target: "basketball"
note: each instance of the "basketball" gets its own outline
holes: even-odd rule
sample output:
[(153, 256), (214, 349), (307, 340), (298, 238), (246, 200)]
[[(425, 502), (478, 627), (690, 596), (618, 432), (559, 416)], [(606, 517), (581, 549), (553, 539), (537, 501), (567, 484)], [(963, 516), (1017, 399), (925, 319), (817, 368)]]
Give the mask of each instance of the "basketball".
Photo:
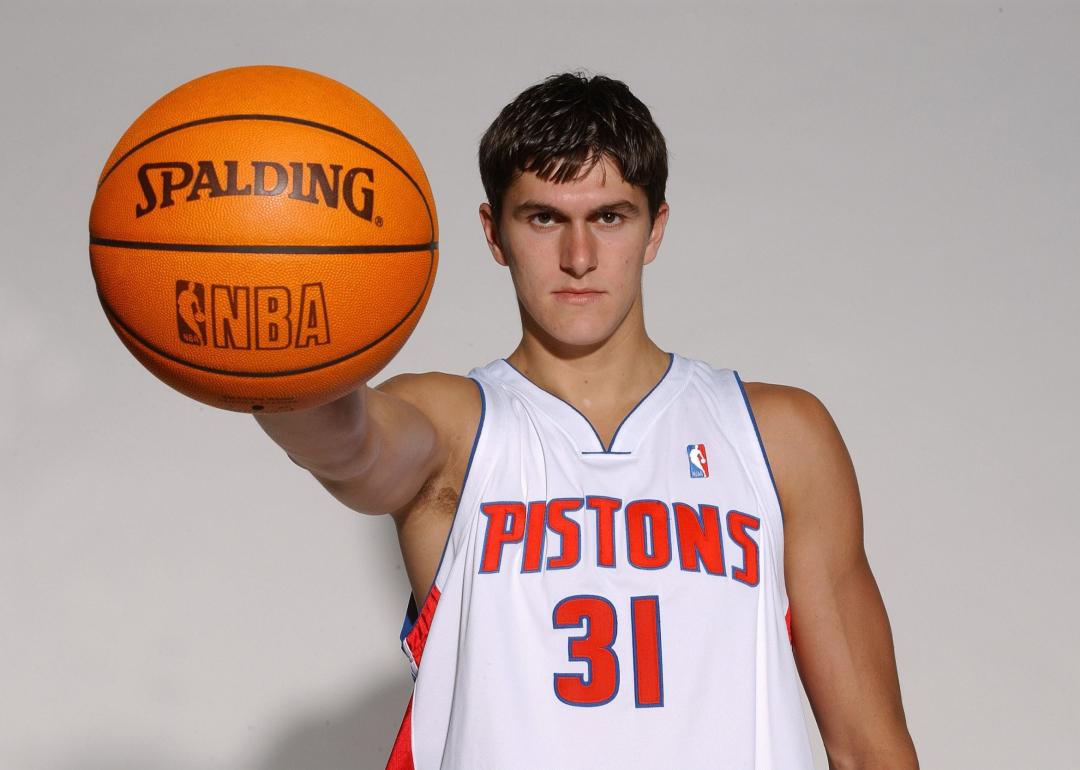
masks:
[(404, 344), (424, 309), (436, 273), (438, 254), (436, 212), (428, 181), (416, 154), (395, 124), (366, 98), (330, 78), (302, 70), (275, 66), (249, 66), (216, 72), (186, 83), (151, 105), (123, 135), (102, 169), (90, 215), (90, 263), (102, 307), (116, 334), (143, 365), (171, 387), (206, 404), (237, 411), (283, 411), (316, 406), (339, 397), (376, 374)]

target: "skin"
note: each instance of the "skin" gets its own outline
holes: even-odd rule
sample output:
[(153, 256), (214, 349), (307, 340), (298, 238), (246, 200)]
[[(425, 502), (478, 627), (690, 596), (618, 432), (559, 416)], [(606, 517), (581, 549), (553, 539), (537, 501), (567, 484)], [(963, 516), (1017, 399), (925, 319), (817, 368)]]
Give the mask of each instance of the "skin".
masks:
[[(645, 333), (640, 280), (644, 267), (656, 257), (670, 213), (666, 203), (651, 217), (644, 191), (624, 181), (617, 167), (603, 159), (573, 181), (555, 185), (526, 172), (514, 180), (505, 195), (499, 222), (486, 202), (480, 208), (481, 223), (494, 261), (509, 270), (519, 302), (523, 338), (508, 360), (535, 383), (577, 407), (608, 445), (620, 421), (663, 375), (668, 357)], [(824, 406), (806, 390), (762, 383), (745, 384), (773, 470), (785, 518), (785, 573), (790, 601), (795, 657), (833, 768), (906, 770), (919, 767), (902, 708), (889, 622), (863, 548), (861, 507), (854, 470), (840, 434)], [(414, 595), (421, 602), (428, 593), (452, 522), (481, 408), (476, 386), (464, 377), (430, 373), (395, 377), (373, 390), (365, 386), (332, 404), (302, 412), (256, 416), (263, 429), (342, 502), (358, 512), (392, 515)]]

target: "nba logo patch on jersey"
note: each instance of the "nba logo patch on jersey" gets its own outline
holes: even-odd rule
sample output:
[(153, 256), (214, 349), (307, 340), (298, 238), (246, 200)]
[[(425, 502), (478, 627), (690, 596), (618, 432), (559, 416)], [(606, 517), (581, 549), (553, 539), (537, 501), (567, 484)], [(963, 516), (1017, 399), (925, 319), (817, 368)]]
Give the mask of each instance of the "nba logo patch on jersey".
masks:
[(703, 444), (692, 444), (687, 446), (687, 453), (689, 461), (690, 473), (691, 478), (709, 478), (708, 464), (705, 445)]

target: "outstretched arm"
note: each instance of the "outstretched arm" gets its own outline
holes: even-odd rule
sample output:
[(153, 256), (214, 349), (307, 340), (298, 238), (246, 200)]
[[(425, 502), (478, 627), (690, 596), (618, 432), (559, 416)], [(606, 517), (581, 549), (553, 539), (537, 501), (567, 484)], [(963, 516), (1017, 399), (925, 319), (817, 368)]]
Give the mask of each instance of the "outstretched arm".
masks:
[(427, 482), (445, 468), (448, 457), (463, 432), (459, 424), (475, 426), (476, 387), (467, 379), (448, 375), (430, 374), (397, 376), (374, 389), (364, 386), (327, 405), (302, 411), (256, 415), (256, 419), (269, 436), (283, 448), (293, 461), (310, 471), (323, 486), (348, 507), (366, 514), (392, 513), (407, 508)]
[(799, 389), (748, 382), (747, 390), (775, 476), (785, 520), (785, 573), (790, 605), (795, 658), (833, 770), (913, 770), (919, 765), (903, 712), (890, 625), (886, 611), (864, 551), (861, 503), (855, 475), (846, 447), (827, 410), (813, 395)]

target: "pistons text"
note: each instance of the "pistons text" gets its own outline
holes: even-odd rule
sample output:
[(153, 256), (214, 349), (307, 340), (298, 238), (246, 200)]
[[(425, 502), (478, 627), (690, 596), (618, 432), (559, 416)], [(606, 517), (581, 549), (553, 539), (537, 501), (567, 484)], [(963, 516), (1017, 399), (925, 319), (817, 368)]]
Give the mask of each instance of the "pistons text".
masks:
[(481, 503), (481, 511), (487, 522), (479, 571), (480, 575), (512, 570), (527, 573), (573, 568), (586, 559), (598, 567), (615, 568), (622, 559), (631, 567), (644, 570), (664, 569), (675, 563), (683, 570), (726, 576), (751, 587), (759, 584), (759, 545), (755, 535), (761, 527), (759, 518), (733, 509), (722, 514), (717, 506), (705, 504), (695, 506), (680, 502), (668, 503), (652, 499), (635, 500), (625, 504), (615, 497), (592, 496), (531, 502), (507, 501)]

